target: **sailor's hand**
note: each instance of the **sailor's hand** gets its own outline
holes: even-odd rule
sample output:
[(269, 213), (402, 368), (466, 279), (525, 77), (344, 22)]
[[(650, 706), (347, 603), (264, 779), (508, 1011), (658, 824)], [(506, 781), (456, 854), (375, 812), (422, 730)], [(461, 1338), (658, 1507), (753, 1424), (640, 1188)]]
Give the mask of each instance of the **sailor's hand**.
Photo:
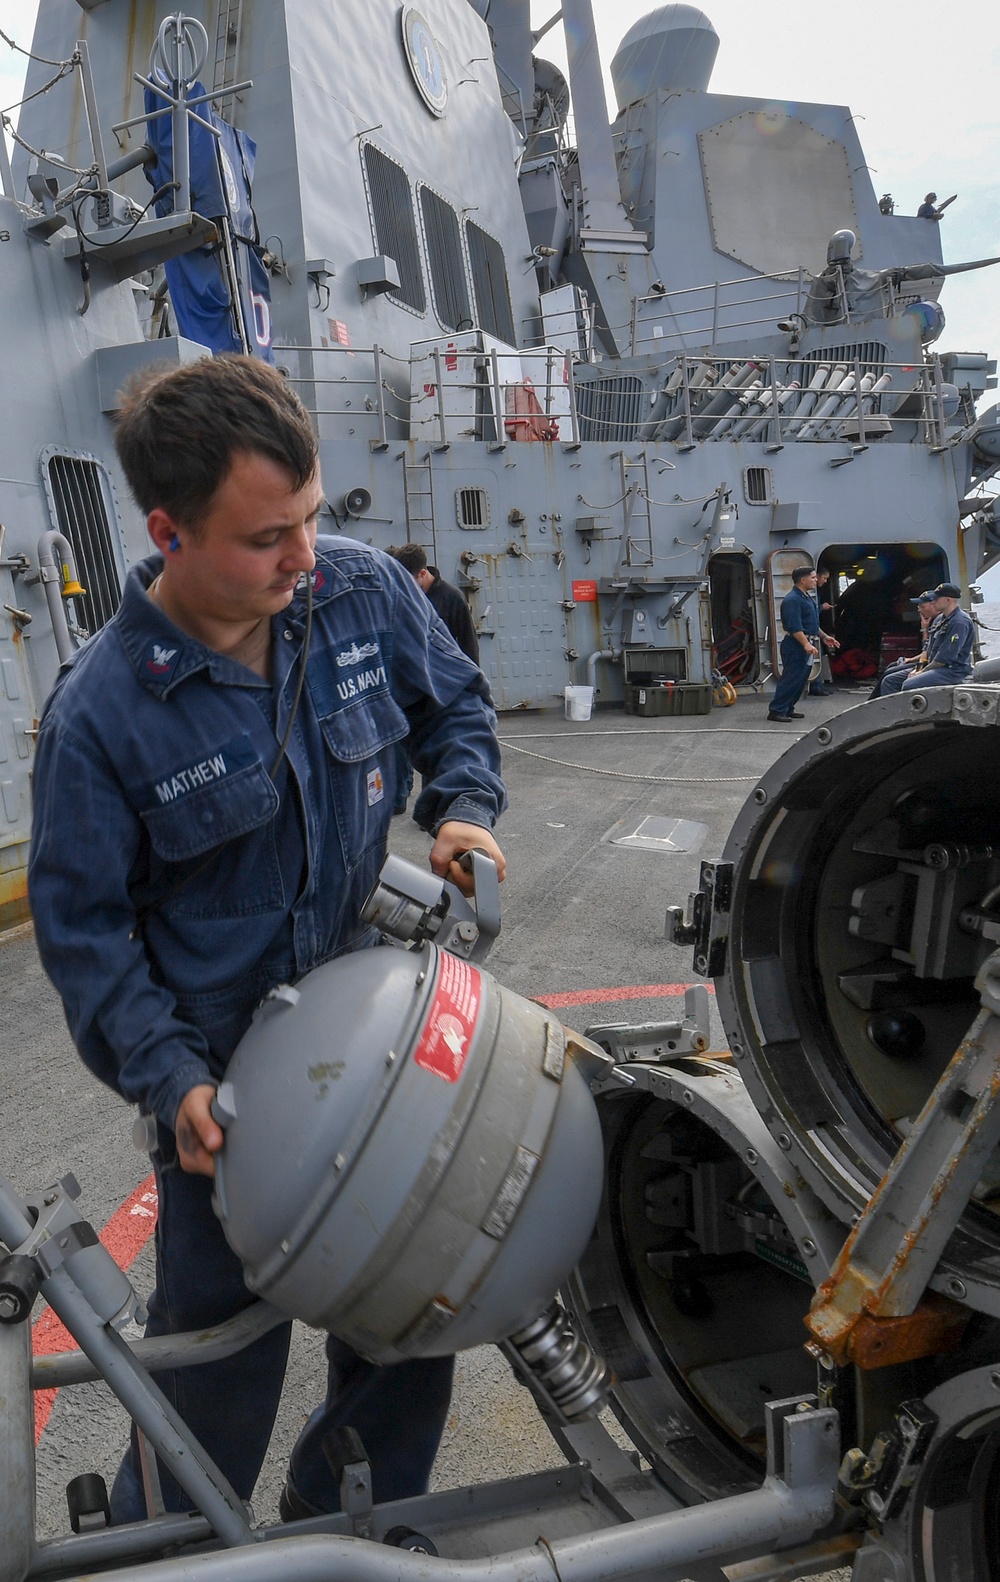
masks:
[(838, 650), (841, 646), (839, 642), (836, 638), (829, 636), (824, 636), (823, 641), (827, 649), (834, 651)]
[(811, 657), (817, 657), (818, 651), (816, 647), (810, 641), (804, 645), (807, 655)]
[(429, 856), (430, 866), (435, 874), (450, 881), (466, 895), (473, 894), (473, 877), (460, 866), (457, 859), (463, 853), (473, 848), (483, 850), (495, 863), (499, 882), (504, 881), (506, 865), (503, 854), (489, 830), (474, 824), (454, 820), (445, 822), (439, 830)]
[(223, 1132), (212, 1116), (211, 1105), (216, 1090), (212, 1084), (201, 1084), (189, 1090), (179, 1105), (176, 1117), (175, 1130), (179, 1162), (186, 1173), (215, 1176), (215, 1154), (221, 1149), (224, 1139)]

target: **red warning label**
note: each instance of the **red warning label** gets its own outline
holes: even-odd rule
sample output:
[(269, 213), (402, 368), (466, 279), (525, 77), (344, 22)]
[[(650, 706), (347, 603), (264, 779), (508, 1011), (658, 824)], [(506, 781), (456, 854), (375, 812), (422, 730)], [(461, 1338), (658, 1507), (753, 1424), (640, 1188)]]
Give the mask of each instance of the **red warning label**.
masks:
[(572, 584), (572, 596), (575, 602), (597, 602), (598, 588), (596, 580), (574, 580)]
[(462, 1073), (475, 1027), (482, 996), (481, 976), (477, 969), (446, 951), (440, 953), (440, 975), (431, 1008), (419, 1038), (414, 1057), (417, 1065), (449, 1082), (456, 1082)]

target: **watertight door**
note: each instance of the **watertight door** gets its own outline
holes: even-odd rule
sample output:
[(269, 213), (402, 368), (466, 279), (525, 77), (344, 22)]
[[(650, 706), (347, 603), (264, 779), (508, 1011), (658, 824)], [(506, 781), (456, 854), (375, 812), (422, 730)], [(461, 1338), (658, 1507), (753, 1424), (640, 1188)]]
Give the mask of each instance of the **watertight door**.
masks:
[(755, 681), (758, 669), (758, 633), (753, 560), (748, 550), (726, 550), (713, 554), (708, 563), (708, 568), (714, 665), (732, 683), (737, 684)]
[[(814, 563), (811, 554), (798, 549), (782, 548), (773, 551), (768, 555), (766, 567), (766, 591), (772, 670), (776, 677), (782, 673), (780, 645), (783, 634), (780, 619), (780, 606), (783, 599), (793, 586), (791, 574), (795, 568), (805, 565), (812, 567)], [(810, 682), (820, 674), (821, 660), (817, 657), (810, 670)]]

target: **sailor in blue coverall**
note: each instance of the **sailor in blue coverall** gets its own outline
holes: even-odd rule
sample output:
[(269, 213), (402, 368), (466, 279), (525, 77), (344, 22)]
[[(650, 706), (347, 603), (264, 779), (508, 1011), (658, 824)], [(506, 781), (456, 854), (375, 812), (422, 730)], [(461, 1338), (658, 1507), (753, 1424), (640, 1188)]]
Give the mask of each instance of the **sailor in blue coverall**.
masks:
[[(424, 784), (413, 817), (435, 837), (430, 866), (458, 882), (457, 855), (475, 843), (504, 865), (490, 829), (504, 805), (493, 709), (483, 673), (462, 654), (409, 574), (390, 557), (350, 540), (315, 537), (323, 498), (309, 418), (281, 376), (253, 358), (222, 358), (155, 375), (128, 396), (118, 436), (120, 456), (160, 554), (132, 568), (118, 614), (62, 671), (45, 711), (38, 742), (30, 894), (42, 961), (62, 997), (76, 1047), (94, 1073), (157, 1119), (157, 1266), (148, 1335), (197, 1330), (224, 1322), (253, 1301), (211, 1207), (213, 1156), (224, 1140), (209, 1110), (214, 1090), (261, 997), (331, 958), (374, 943), (359, 914), (383, 860), (395, 790), (396, 743), (404, 737)], [(331, 1337), (328, 1394), (294, 1447), (283, 1511), (288, 1516), (338, 1508), (338, 1490), (321, 1448), (332, 1427), (353, 1425), (369, 1453), (377, 1502), (423, 1493), (448, 1411), (453, 1360), (431, 1358), (378, 1369)], [(156, 1380), (241, 1497), (250, 1498), (267, 1447), (284, 1377), (290, 1328), (284, 1324), (228, 1360), (159, 1374)], [(116, 1523), (146, 1514), (134, 1434), (111, 1496)], [(166, 1508), (185, 1509), (191, 1501), (161, 1467)]]
[(954, 583), (942, 583), (934, 590), (936, 614), (929, 631), (926, 647), (927, 661), (920, 670), (892, 669), (882, 677), (879, 696), (883, 697), (905, 690), (924, 690), (929, 687), (959, 684), (971, 678), (975, 628), (970, 616), (959, 606), (960, 588)]
[(821, 644), (835, 650), (839, 645), (837, 640), (822, 632), (819, 623), (819, 608), (815, 595), (817, 574), (814, 568), (802, 566), (792, 570), (793, 588), (781, 602), (780, 619), (785, 633), (780, 646), (782, 672), (776, 684), (767, 718), (773, 721), (785, 722), (805, 717), (793, 709), (806, 685), (812, 663)]

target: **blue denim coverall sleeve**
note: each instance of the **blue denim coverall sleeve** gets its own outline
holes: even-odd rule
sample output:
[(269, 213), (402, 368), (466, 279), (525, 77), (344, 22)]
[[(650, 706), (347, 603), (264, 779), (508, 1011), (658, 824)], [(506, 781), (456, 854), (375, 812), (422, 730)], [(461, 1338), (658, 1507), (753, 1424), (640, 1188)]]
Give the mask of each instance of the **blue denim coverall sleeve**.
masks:
[(932, 624), (928, 647), (927, 669), (945, 670), (951, 678), (958, 680), (966, 679), (971, 673), (975, 630), (972, 620), (964, 610), (956, 608), (949, 617), (940, 617)]
[(279, 981), (293, 980), (331, 957), (373, 942), (360, 923), (360, 909), (383, 860), (394, 795), (395, 743), (404, 738), (425, 782), (413, 815), (430, 832), (449, 818), (491, 827), (505, 804), (492, 705), (485, 677), (459, 650), (412, 579), (393, 559), (350, 540), (321, 539), (317, 546), (312, 640), (302, 698), (276, 788), (270, 773), (287, 724), (303, 645), (305, 594), (272, 620), (273, 685), (180, 632), (144, 594), (160, 563), (155, 557), (130, 573), (120, 611), (62, 672), (45, 711), (38, 740), (30, 893), (42, 961), (62, 997), (74, 1042), (95, 1075), (173, 1126), (178, 1105), (189, 1088), (219, 1077), (261, 997)]

